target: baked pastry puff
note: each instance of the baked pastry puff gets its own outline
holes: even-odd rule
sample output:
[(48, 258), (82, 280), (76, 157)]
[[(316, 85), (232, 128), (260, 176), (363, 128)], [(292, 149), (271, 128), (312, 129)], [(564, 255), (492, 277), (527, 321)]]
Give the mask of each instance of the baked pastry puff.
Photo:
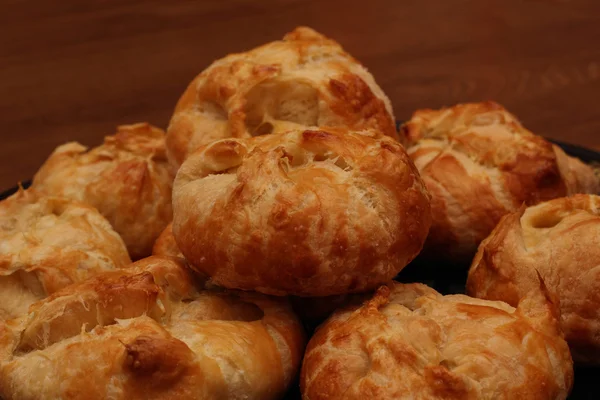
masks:
[(543, 277), (551, 293), (558, 298), (561, 312), (561, 323), (576, 363), (600, 365), (600, 197), (593, 195), (577, 195), (572, 197), (557, 199), (517, 211), (504, 217), (488, 238), (483, 241), (469, 271), (467, 289), (469, 294), (481, 298), (504, 301), (514, 305), (535, 285), (538, 273)]
[(339, 44), (307, 27), (299, 27), (284, 36), (283, 40), (272, 42), (243, 53), (232, 54), (216, 61), (194, 79), (180, 98), (167, 130), (167, 149), (170, 162), (177, 167), (197, 148), (212, 141), (229, 137), (243, 138), (319, 126), (339, 126), (354, 130), (373, 129), (381, 134), (397, 138), (395, 120), (390, 101), (375, 81), (373, 77), (360, 63), (343, 50)]
[(93, 207), (63, 198), (42, 195), (31, 189), (26, 191), (21, 189), (15, 194), (0, 202), (0, 320), (11, 318), (26, 312), (31, 304), (72, 283), (80, 281), (99, 273), (123, 267), (131, 262), (124, 243), (105, 218)]
[(514, 115), (494, 102), (462, 104), (438, 110), (418, 110), (401, 129), (407, 140), (407, 149), (419, 170), (432, 197), (433, 223), (423, 255), (449, 259), (457, 264), (470, 262), (480, 242), (487, 237), (503, 215), (518, 210), (522, 204), (531, 205), (543, 201), (578, 193), (599, 193), (600, 184), (592, 169), (577, 159), (566, 155), (561, 149), (524, 128)]
[(428, 194), (413, 164), (400, 143), (387, 137), (376, 139), (371, 131), (353, 132), (342, 129), (327, 128), (318, 130), (299, 130), (247, 139), (224, 139), (205, 146), (189, 157), (179, 170), (174, 184), (173, 197), (174, 216), (173, 234), (181, 252), (195, 269), (211, 277), (211, 282), (219, 286), (256, 291), (276, 295), (325, 296), (367, 291), (391, 279), (419, 253), (427, 235), (431, 217)]
[(97, 208), (110, 222), (123, 239), (133, 260), (151, 255), (153, 243), (172, 218), (171, 195), (174, 173), (166, 160), (165, 149), (165, 136), (163, 131), (146, 123), (119, 126), (115, 135), (106, 137), (103, 145), (90, 149), (78, 143), (72, 142), (58, 147), (50, 156), (35, 175), (32, 187), (50, 194), (69, 198), (89, 204)]
[(522, 301), (516, 309), (505, 303), (480, 300), (461, 295), (443, 296), (425, 285), (391, 283), (380, 288), (372, 299), (363, 305), (338, 311), (318, 329), (308, 344), (302, 368), (300, 382), (303, 400), (422, 399), (466, 400), (491, 399), (566, 399), (573, 384), (573, 366), (568, 347), (560, 332), (556, 308), (547, 296), (543, 286)]
[(301, 361), (305, 338), (301, 327), (287, 303), (254, 293), (203, 290), (180, 259), (149, 257), (119, 271), (103, 274), (64, 289), (33, 305), (29, 313), (0, 326), (0, 397), (15, 400), (29, 399), (54, 400), (81, 398), (88, 400), (129, 400), (280, 399), (296, 375)]

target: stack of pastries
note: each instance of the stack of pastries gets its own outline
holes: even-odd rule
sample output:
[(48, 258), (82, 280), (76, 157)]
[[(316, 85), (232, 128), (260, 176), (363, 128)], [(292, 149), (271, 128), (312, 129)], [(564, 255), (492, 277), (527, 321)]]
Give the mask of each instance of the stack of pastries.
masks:
[[(397, 132), (391, 103), (370, 73), (336, 42), (302, 26), (275, 42), (218, 60), (197, 76), (181, 96), (166, 132), (145, 122), (123, 126), (92, 150), (73, 142), (58, 147), (40, 168), (31, 186), (0, 202), (0, 399), (279, 399), (300, 387), (302, 399), (566, 399), (574, 383), (573, 364), (600, 365), (600, 254), (596, 249), (600, 234), (600, 181), (592, 168), (526, 129), (515, 116), (494, 102), (463, 104), (437, 110), (419, 110)], [(402, 283), (402, 270), (418, 256), (434, 273), (471, 264), (465, 294), (442, 294), (421, 283)]]

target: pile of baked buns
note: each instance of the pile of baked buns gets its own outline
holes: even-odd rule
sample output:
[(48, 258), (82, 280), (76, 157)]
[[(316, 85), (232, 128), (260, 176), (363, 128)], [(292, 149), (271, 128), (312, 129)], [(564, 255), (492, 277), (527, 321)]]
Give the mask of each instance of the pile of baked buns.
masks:
[[(437, 110), (419, 110), (397, 130), (391, 103), (369, 72), (336, 42), (302, 26), (280, 40), (214, 62), (191, 82), (176, 106), (166, 133), (146, 122), (121, 126), (97, 148), (70, 142), (56, 148), (36, 174), (31, 186), (0, 202), (0, 398), (5, 399), (280, 399), (299, 385), (302, 399), (566, 399), (574, 382), (573, 365), (600, 365), (600, 181), (592, 168), (526, 129), (515, 116), (494, 102), (463, 104)], [(422, 267), (434, 275), (467, 274), (466, 294), (442, 294), (422, 283), (402, 283), (402, 270), (415, 259), (410, 268)]]

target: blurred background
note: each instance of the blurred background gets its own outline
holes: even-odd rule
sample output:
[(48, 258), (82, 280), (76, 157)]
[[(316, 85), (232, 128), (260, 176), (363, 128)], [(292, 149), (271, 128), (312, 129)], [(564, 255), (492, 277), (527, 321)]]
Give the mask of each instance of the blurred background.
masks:
[(20, 180), (29, 179), (56, 145), (72, 140), (88, 145), (98, 145), (118, 124), (147, 121), (165, 129), (177, 99), (191, 79), (217, 58), (280, 38), (297, 25), (308, 25), (337, 40), (353, 55), (366, 65), (391, 99), (397, 119), (407, 119), (416, 108), (433, 108), (467, 101), (496, 100), (518, 115), (528, 129), (544, 136), (600, 149), (600, 0), (341, 0), (337, 1), (316, 0), (92, 1), (3, 0), (0, 16), (0, 117), (2, 121), (2, 143), (0, 147), (0, 189), (8, 188)]

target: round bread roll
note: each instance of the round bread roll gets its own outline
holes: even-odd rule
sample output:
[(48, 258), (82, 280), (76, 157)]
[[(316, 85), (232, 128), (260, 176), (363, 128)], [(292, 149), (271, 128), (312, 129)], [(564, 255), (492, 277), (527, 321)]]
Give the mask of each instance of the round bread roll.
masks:
[(215, 62), (194, 79), (179, 100), (167, 131), (167, 150), (170, 162), (178, 167), (190, 153), (211, 141), (230, 137), (243, 138), (319, 126), (340, 126), (355, 130), (374, 129), (382, 134), (397, 138), (395, 120), (390, 102), (373, 77), (361, 64), (344, 51), (340, 45), (309, 28), (299, 27), (279, 41), (272, 42), (244, 53), (232, 54)]
[(29, 313), (0, 326), (0, 397), (7, 399), (70, 399), (74, 398), (126, 400), (143, 399), (179, 400), (198, 399), (279, 399), (297, 374), (304, 346), (304, 336), (301, 326), (287, 304), (253, 293), (222, 292), (201, 290), (180, 259), (150, 257), (117, 272), (103, 274), (81, 283), (73, 285), (32, 306)]
[(467, 285), (468, 294), (478, 297), (504, 301), (514, 305), (536, 284), (537, 272), (542, 276), (552, 294), (559, 299), (562, 326), (575, 361), (580, 363), (600, 364), (600, 250), (600, 197), (593, 195), (577, 195), (570, 198), (561, 198), (520, 210), (505, 217), (487, 239), (483, 241), (470, 269)]
[(105, 137), (104, 144), (90, 150), (81, 144), (72, 142), (58, 147), (36, 174), (33, 183), (34, 188), (55, 195), (62, 196), (86, 203), (95, 207), (106, 217), (123, 239), (133, 260), (150, 255), (154, 242), (172, 218), (171, 195), (174, 174), (166, 159), (165, 150), (165, 136), (163, 131), (146, 123), (119, 126), (115, 135)]
[(320, 327), (308, 344), (302, 368), (300, 382), (303, 400), (336, 399), (461, 399), (566, 399), (573, 382), (573, 366), (568, 347), (559, 329), (555, 308), (544, 294), (543, 287), (521, 302), (516, 309), (504, 303), (475, 299), (462, 295), (443, 296), (425, 285), (392, 283), (380, 288), (371, 301), (360, 307), (353, 307), (336, 313)]
[(0, 320), (11, 318), (26, 312), (31, 304), (64, 287), (99, 273), (123, 267), (131, 262), (123, 241), (96, 209), (67, 199), (42, 195), (30, 189), (26, 191), (21, 189), (16, 194), (0, 202)]
[(522, 204), (531, 205), (547, 200), (577, 193), (599, 193), (600, 184), (592, 169), (577, 159), (568, 156), (559, 148), (526, 130), (513, 115), (495, 102), (463, 104), (439, 110), (419, 110), (401, 129), (407, 138), (409, 155), (413, 158), (432, 197), (433, 222), (424, 253), (429, 258), (445, 257), (462, 264), (470, 262), (480, 242), (487, 237), (503, 215), (517, 210)]
[(178, 257), (183, 258), (183, 256), (180, 251), (173, 235), (172, 227), (172, 223), (169, 223), (162, 233), (160, 235), (153, 246), (153, 250), (152, 254), (158, 256)]
[(369, 132), (353, 132), (332, 128), (325, 130), (292, 131), (278, 135), (270, 135), (248, 139), (225, 139), (211, 143), (189, 157), (178, 172), (174, 185), (173, 196), (174, 213), (173, 232), (179, 249), (195, 269), (210, 276), (212, 283), (223, 287), (257, 291), (277, 295), (322, 296), (368, 291), (391, 279), (419, 253), (426, 238), (431, 219), (428, 195), (416, 169), (401, 144), (389, 138), (374, 139)]

